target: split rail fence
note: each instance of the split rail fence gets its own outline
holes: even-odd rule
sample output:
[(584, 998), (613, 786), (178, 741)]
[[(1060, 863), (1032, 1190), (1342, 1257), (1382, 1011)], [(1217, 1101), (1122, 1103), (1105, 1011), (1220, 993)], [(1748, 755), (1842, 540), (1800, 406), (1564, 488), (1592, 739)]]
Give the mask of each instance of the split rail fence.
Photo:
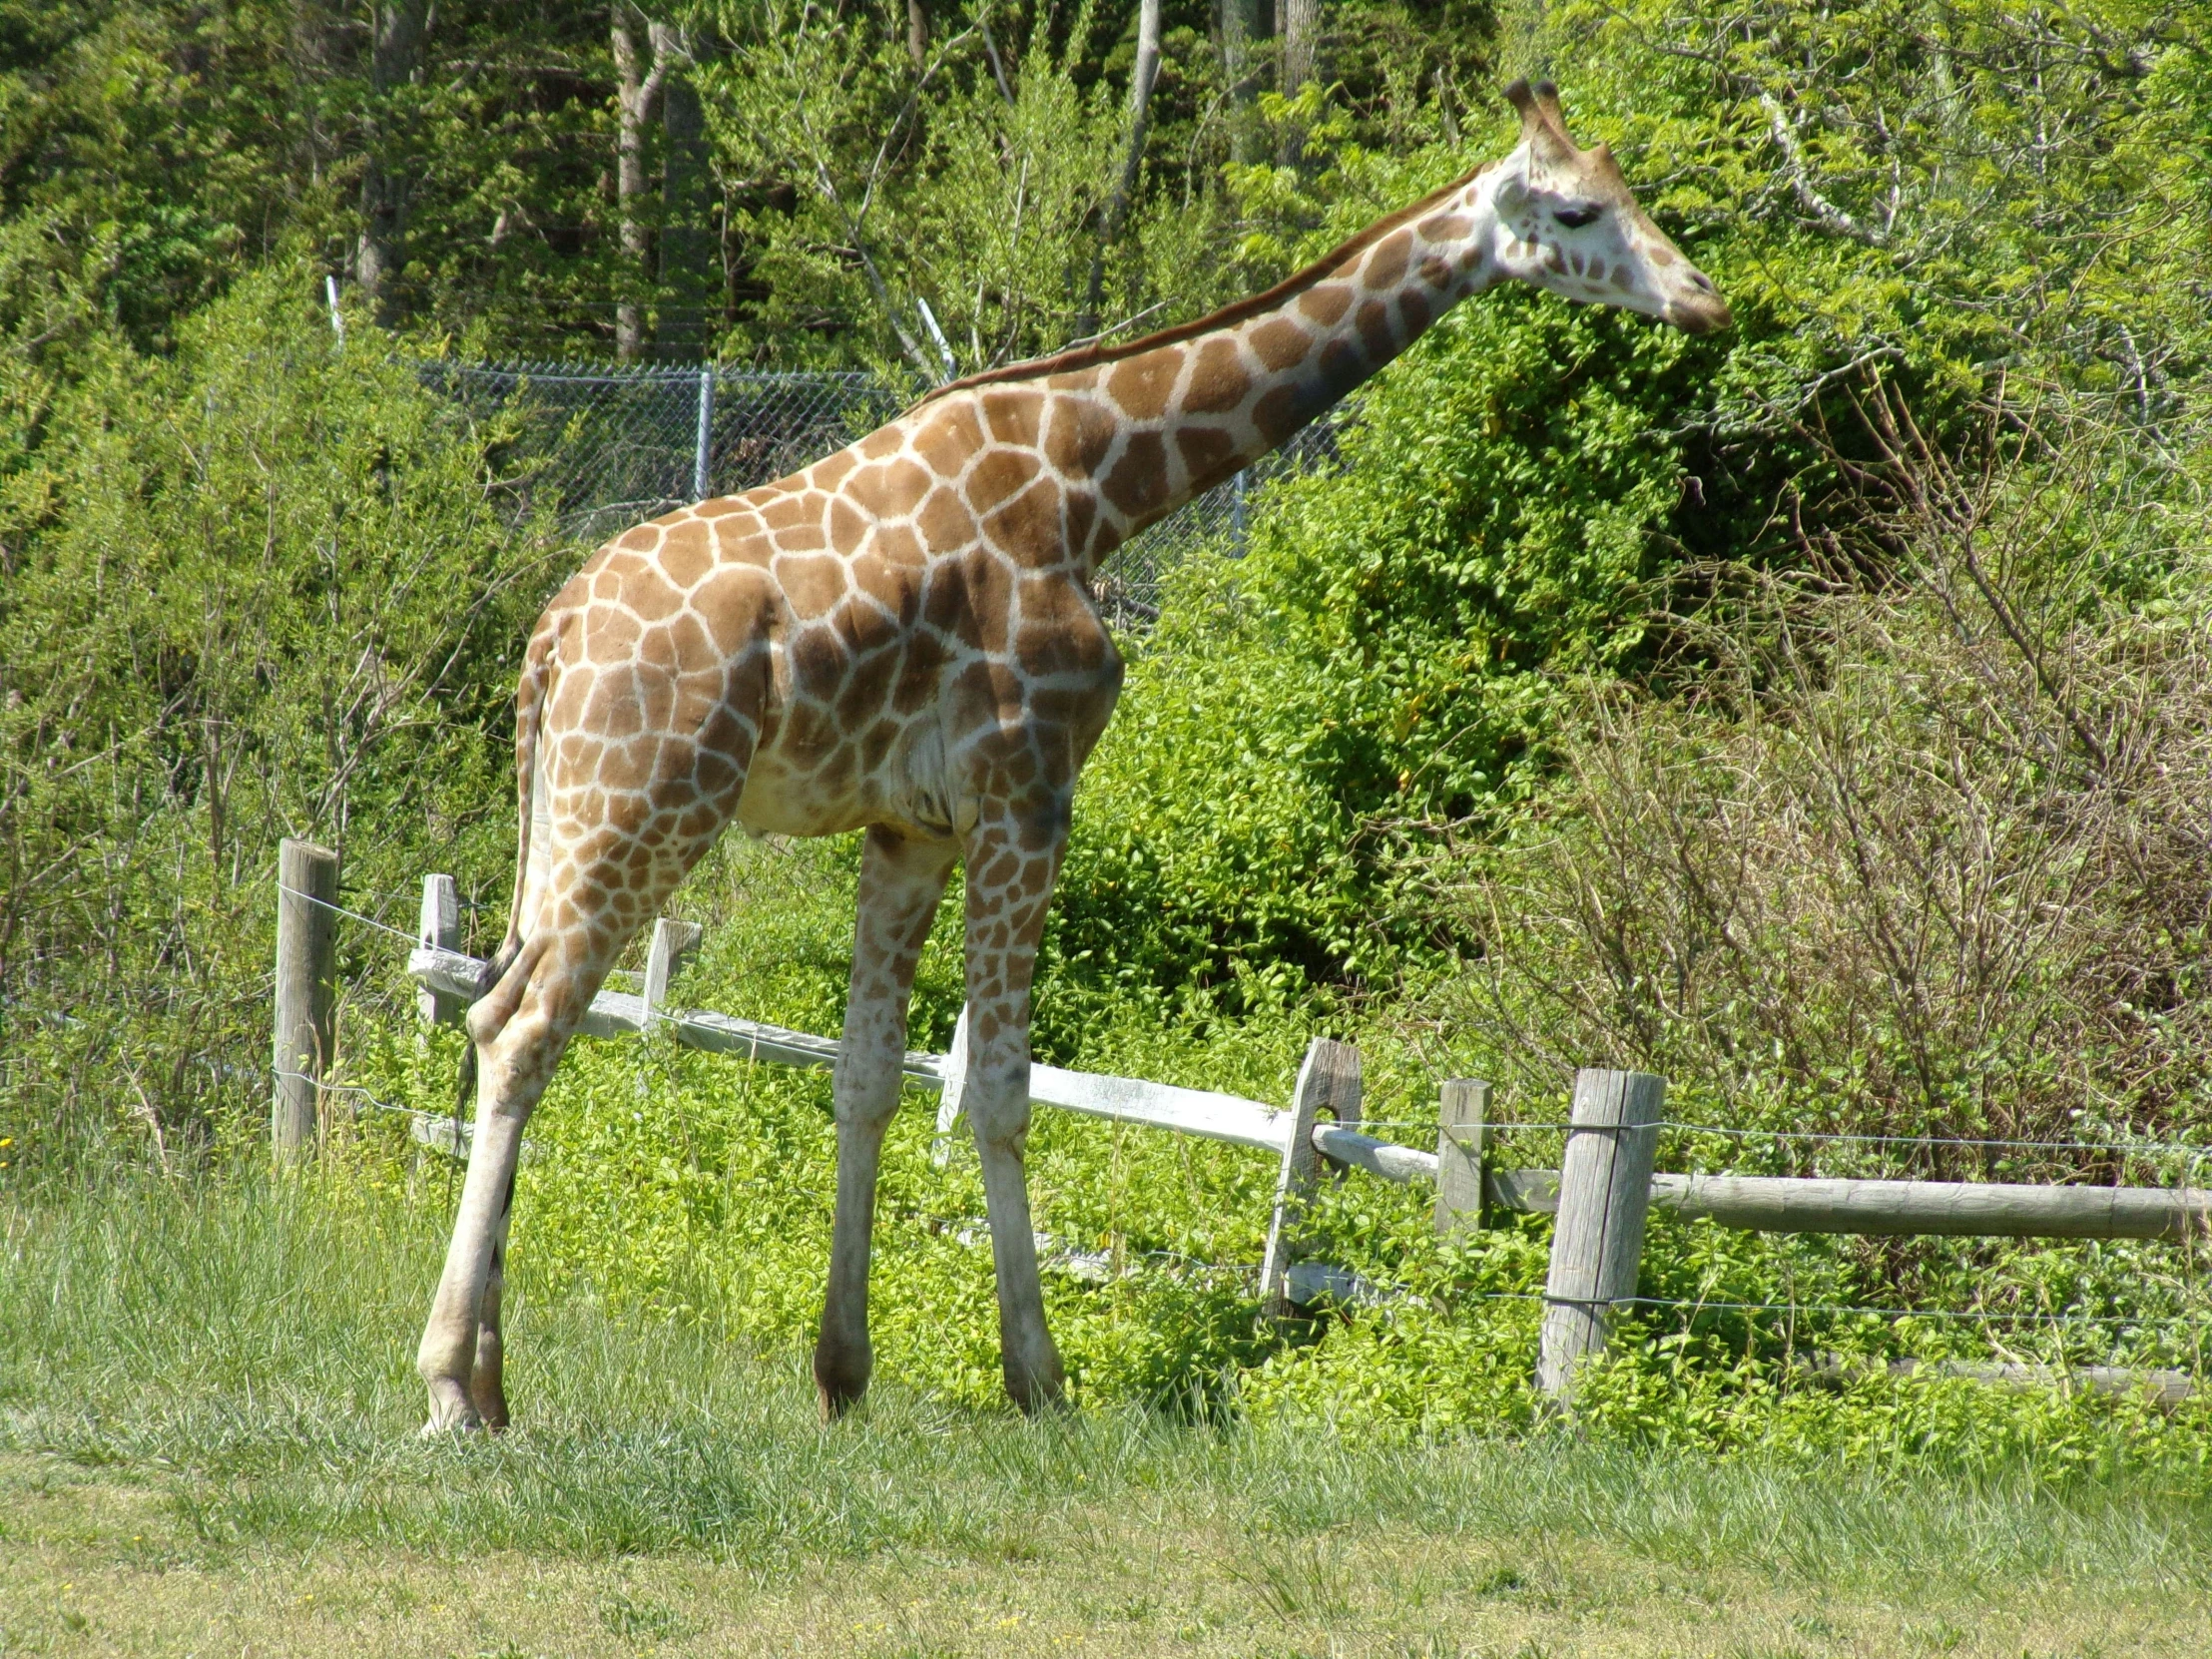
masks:
[[(2212, 1191), (2202, 1187), (2145, 1188), (1658, 1173), (1657, 1142), (1665, 1123), (1666, 1079), (1646, 1073), (1587, 1068), (1577, 1073), (1560, 1169), (1494, 1169), (1489, 1162), (1488, 1083), (1467, 1078), (1443, 1083), (1435, 1149), (1396, 1144), (1362, 1129), (1362, 1067), (1357, 1049), (1323, 1037), (1309, 1046), (1288, 1107), (1144, 1080), (1033, 1065), (1032, 1105), (1206, 1138), (1275, 1155), (1281, 1161), (1258, 1294), (1269, 1316), (1385, 1299), (1390, 1292), (1304, 1254), (1306, 1215), (1323, 1177), (1357, 1170), (1392, 1183), (1432, 1183), (1438, 1233), (1481, 1227), (1487, 1214), (1542, 1213), (1554, 1216), (1536, 1375), (1543, 1391), (1570, 1404), (1578, 1366), (1604, 1351), (1616, 1313), (1648, 1301), (1636, 1295), (1647, 1218), (1652, 1208), (1756, 1232), (2187, 1241), (2212, 1236)], [(317, 1135), (318, 1093), (333, 1044), (334, 929), (336, 858), (324, 849), (287, 839), (280, 854), (273, 1147), (280, 1163), (304, 1156)], [(657, 920), (638, 990), (601, 990), (581, 1030), (605, 1038), (662, 1028), (687, 1047), (797, 1067), (833, 1068), (838, 1040), (719, 1013), (672, 1007), (669, 987), (702, 940), (697, 924)], [(426, 1023), (457, 1022), (478, 990), (484, 962), (460, 950), (459, 900), (452, 876), (425, 876), (417, 934), (407, 964)], [(2016, 1386), (2052, 1383), (2105, 1392), (2141, 1390), (2170, 1405), (2198, 1386), (2188, 1372), (1946, 1363), (1938, 1371)], [(962, 1115), (966, 1018), (963, 1012), (949, 1055), (908, 1052), (902, 1070), (914, 1085), (939, 1092), (935, 1161), (944, 1163)], [(412, 1135), (428, 1148), (466, 1159), (468, 1128), (454, 1119), (414, 1113)]]

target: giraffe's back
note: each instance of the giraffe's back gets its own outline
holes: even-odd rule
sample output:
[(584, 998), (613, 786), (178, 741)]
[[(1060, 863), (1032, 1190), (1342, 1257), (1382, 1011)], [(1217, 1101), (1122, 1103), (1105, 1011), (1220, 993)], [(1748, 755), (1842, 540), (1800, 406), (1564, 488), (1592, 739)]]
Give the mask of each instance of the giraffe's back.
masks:
[(1109, 716), (1122, 669), (1082, 575), (1096, 509), (1062, 484), (1039, 439), (1051, 420), (1041, 391), (1014, 386), (927, 407), (789, 477), (733, 497), (712, 499), (637, 526), (600, 548), (549, 606), (537, 632), (550, 638), (545, 760), (568, 779), (595, 772), (611, 781), (690, 775), (700, 797), (757, 830), (815, 835), (878, 824), (933, 836), (961, 831), (977, 796), (1066, 788)]

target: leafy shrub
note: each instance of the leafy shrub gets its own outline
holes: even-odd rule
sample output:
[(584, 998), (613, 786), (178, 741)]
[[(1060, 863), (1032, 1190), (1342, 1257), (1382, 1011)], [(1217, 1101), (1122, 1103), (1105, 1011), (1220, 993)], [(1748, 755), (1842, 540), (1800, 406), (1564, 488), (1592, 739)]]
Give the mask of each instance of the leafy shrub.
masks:
[[(1972, 490), (1931, 453), (1901, 451), (1883, 484), (1902, 505), (1885, 532), (1905, 585), (1873, 595), (1755, 584), (1726, 634), (1709, 629), (1700, 696), (1672, 706), (1592, 683), (1565, 744), (1565, 781), (1497, 851), (1471, 848), (1440, 861), (1487, 946), (1482, 973), (1438, 992), (1455, 1024), (1482, 1018), (1515, 1035), (1493, 1053), (1500, 1075), (1547, 1073), (1571, 1055), (1644, 1066), (1711, 1086), (1722, 1122), (1879, 1127), (1888, 1132), (2126, 1141), (2212, 1125), (2212, 1037), (2202, 1013), (2212, 940), (2206, 799), (2212, 791), (2212, 672), (2204, 591), (2212, 530), (2187, 476), (2142, 464), (2136, 437), (2075, 419), (2022, 441), (2028, 452)], [(2167, 1180), (2183, 1173), (2169, 1159), (2140, 1166)]]
[[(153, 358), (104, 335), (79, 378), (57, 384), (18, 363), (6, 373), (11, 443), (0, 480), (0, 1124), (15, 1136), (17, 1172), (119, 1122), (170, 1161), (176, 1136), (204, 1143), (221, 1108), (259, 1100), (268, 1052), (266, 993), (276, 839), (288, 833), (322, 838), (340, 853), (345, 901), (412, 923), (413, 888), (425, 866), (458, 869), (472, 892), (499, 893), (512, 842), (509, 665), (546, 590), (565, 573), (546, 538), (508, 522), (496, 498), (497, 431), (474, 427), (373, 345), (335, 351), (300, 271), (260, 276), (191, 320), (175, 357)], [(345, 968), (351, 978), (370, 961), (353, 933)]]

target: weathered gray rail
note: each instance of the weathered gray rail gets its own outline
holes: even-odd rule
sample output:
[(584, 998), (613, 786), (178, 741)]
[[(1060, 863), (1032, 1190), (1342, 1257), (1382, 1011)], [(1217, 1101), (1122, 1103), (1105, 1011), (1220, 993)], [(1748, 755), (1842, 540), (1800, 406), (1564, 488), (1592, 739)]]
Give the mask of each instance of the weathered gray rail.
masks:
[[(2212, 1232), (2212, 1188), (2133, 1188), (1653, 1173), (1649, 1205), (1687, 1219), (1705, 1218), (1735, 1229), (1779, 1233), (2180, 1240)], [(1313, 1131), (1316, 1149), (1339, 1162), (1394, 1183), (1436, 1179), (1437, 1154), (1390, 1143), (1336, 1124), (1321, 1124)], [(1553, 1214), (1559, 1209), (1560, 1172), (1533, 1169), (1485, 1172), (1484, 1201), (1493, 1211)]]

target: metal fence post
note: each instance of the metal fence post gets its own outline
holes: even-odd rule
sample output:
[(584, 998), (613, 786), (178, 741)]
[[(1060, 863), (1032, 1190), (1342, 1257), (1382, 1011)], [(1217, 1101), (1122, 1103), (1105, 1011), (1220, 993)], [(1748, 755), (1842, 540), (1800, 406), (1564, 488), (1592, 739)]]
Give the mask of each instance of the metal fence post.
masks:
[(279, 847), (272, 1129), (273, 1154), (279, 1164), (297, 1163), (314, 1145), (317, 1131), (319, 1086), (333, 1050), (335, 930), (338, 864), (336, 853), (308, 841), (284, 838)]
[(1635, 1295), (1666, 1083), (1663, 1077), (1642, 1073), (1587, 1069), (1577, 1074), (1560, 1182), (1559, 1204), (1549, 1263), (1537, 1378), (1542, 1392), (1570, 1404), (1575, 1373), (1586, 1358), (1603, 1353), (1615, 1301)]
[(694, 500), (705, 500), (711, 495), (710, 456), (715, 389), (715, 371), (711, 365), (702, 368), (699, 375), (694, 482)]

